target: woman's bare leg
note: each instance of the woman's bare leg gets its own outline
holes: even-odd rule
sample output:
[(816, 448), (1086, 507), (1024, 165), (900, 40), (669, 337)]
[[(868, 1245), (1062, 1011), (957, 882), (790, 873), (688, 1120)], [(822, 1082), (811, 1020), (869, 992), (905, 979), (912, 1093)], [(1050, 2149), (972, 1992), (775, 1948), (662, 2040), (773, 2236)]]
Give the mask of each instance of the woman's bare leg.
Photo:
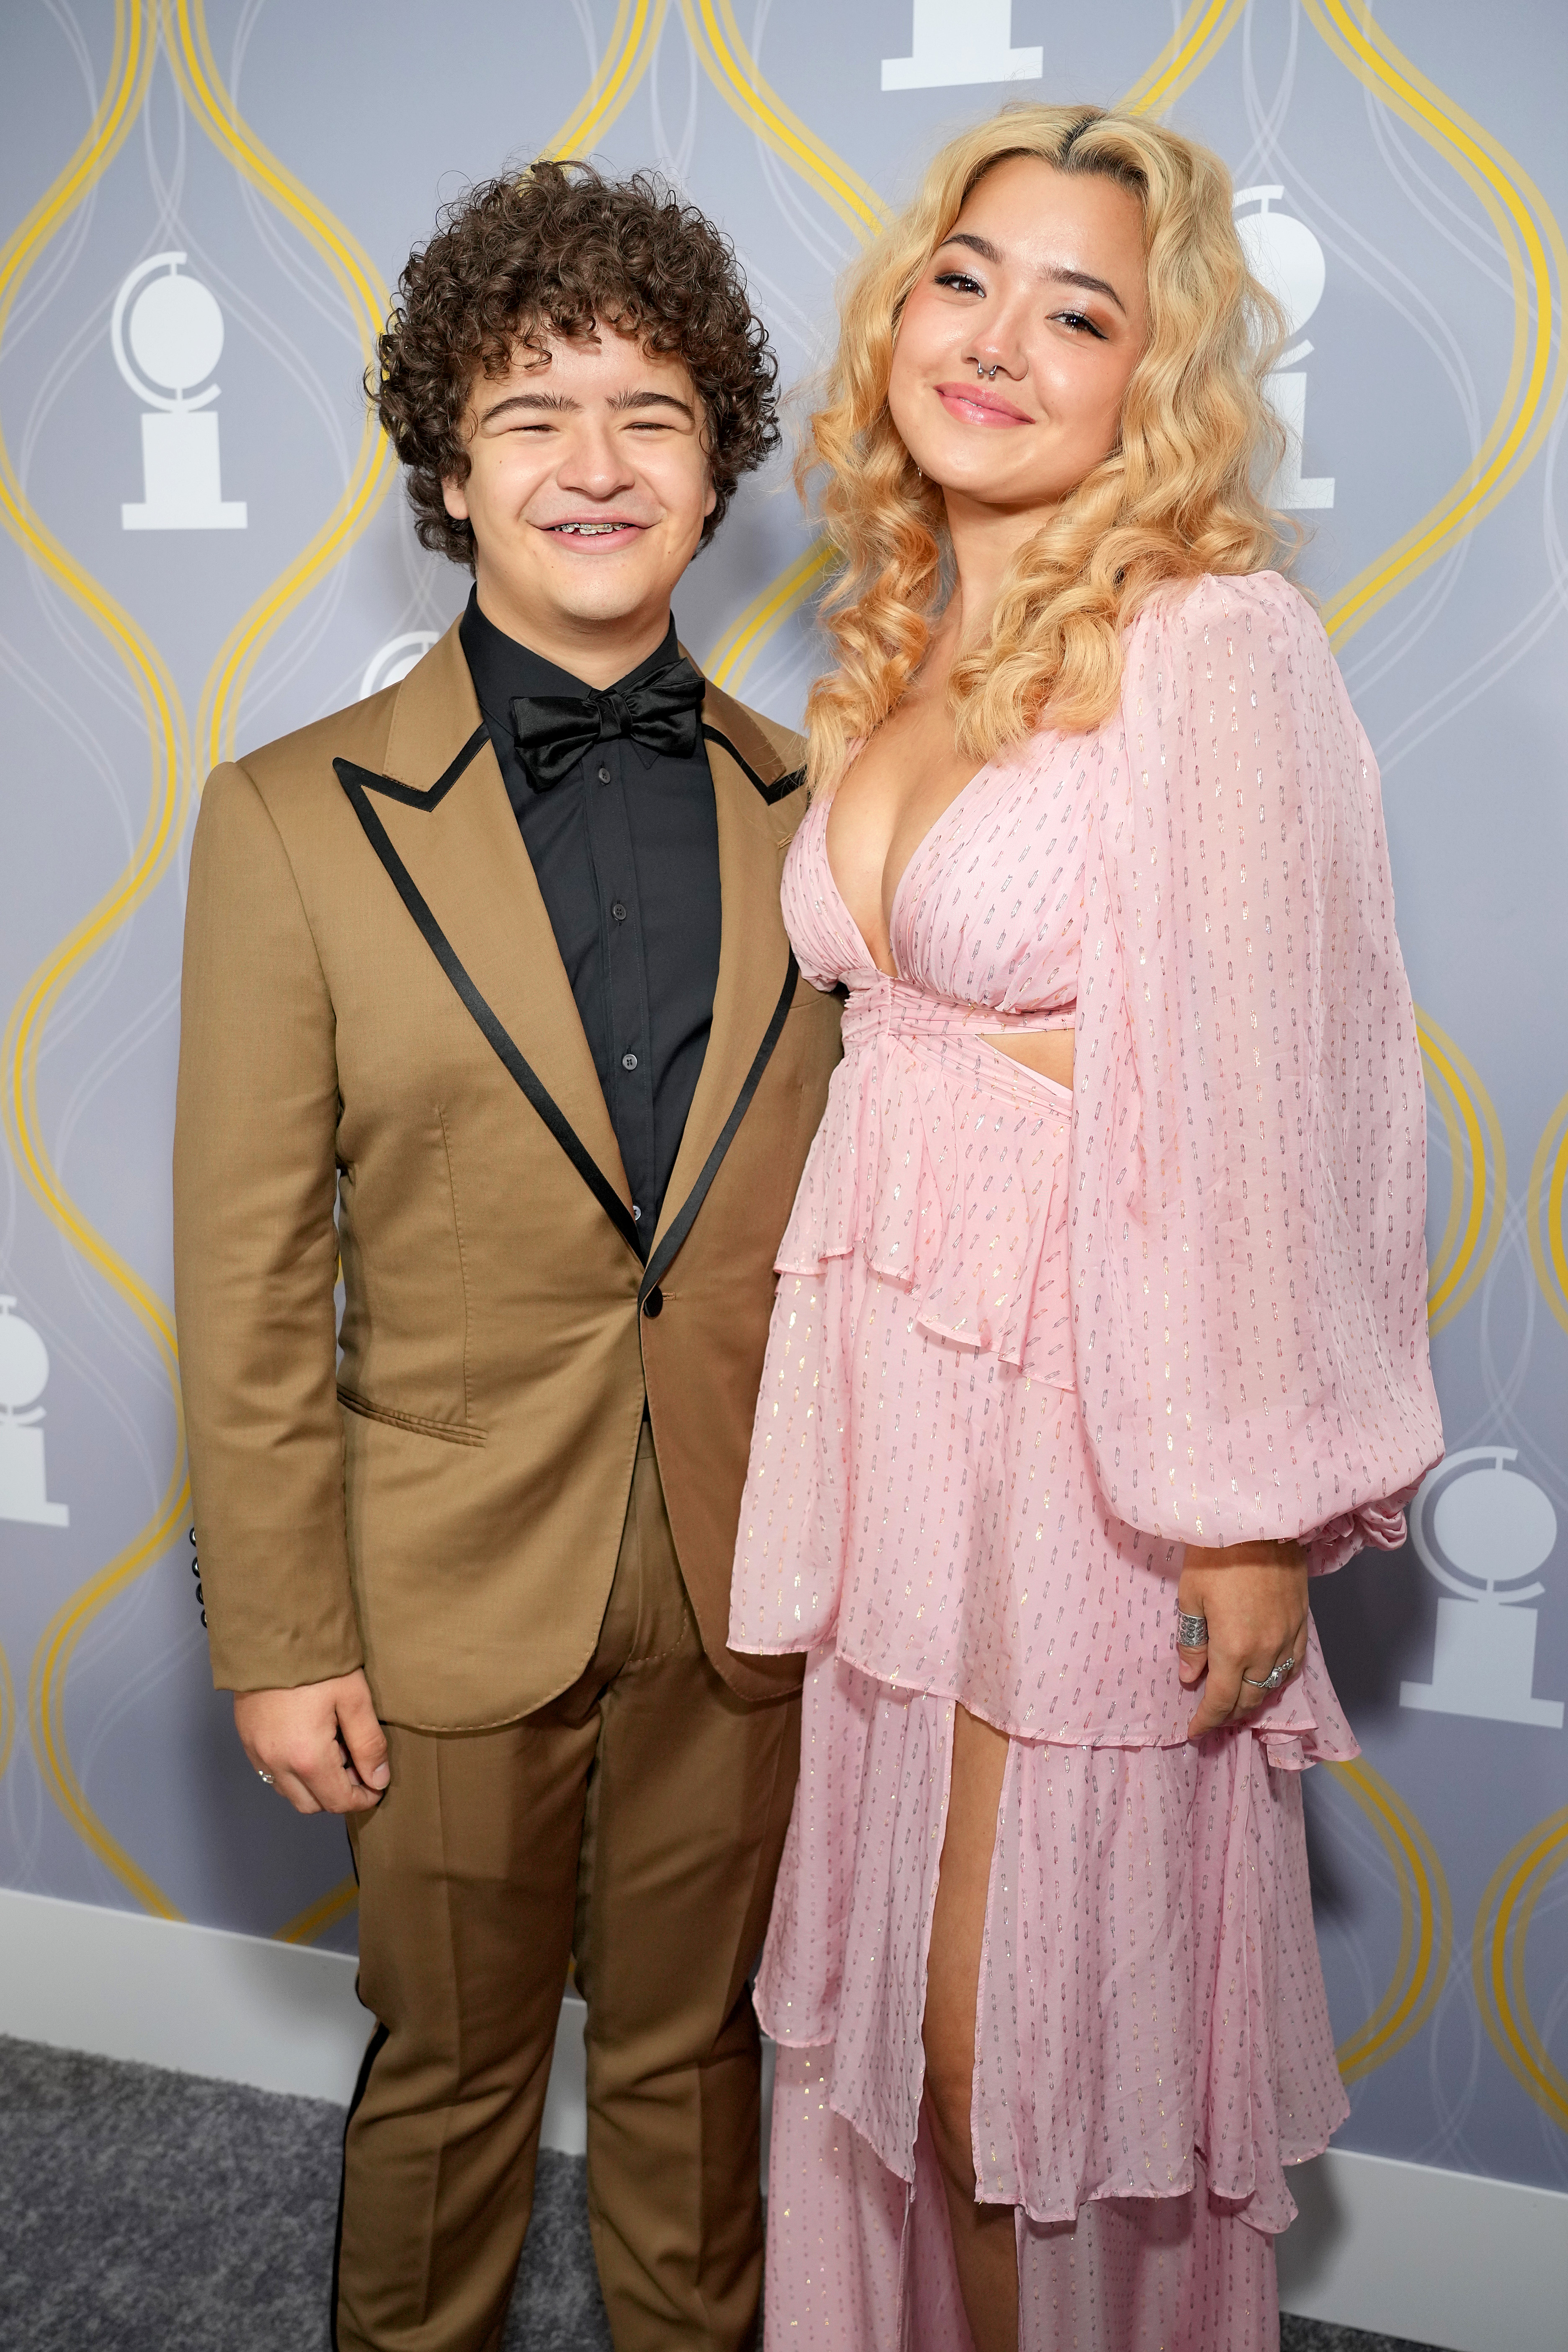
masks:
[(976, 2352), (1016, 2352), (1018, 2291), (1014, 2208), (976, 2204), (972, 2136), (972, 2091), (982, 1945), (999, 1803), (1008, 1745), (1005, 1736), (956, 1707), (950, 1803), (932, 1922), (922, 2034), (926, 2059), (926, 2113), (946, 2193), (959, 2285)]

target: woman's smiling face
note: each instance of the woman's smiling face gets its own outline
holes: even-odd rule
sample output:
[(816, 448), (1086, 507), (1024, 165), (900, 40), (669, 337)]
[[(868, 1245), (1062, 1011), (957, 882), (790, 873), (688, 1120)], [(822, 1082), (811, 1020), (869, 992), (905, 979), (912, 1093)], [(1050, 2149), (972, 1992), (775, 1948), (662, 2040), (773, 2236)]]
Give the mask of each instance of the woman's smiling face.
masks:
[(899, 327), (889, 386), (889, 406), (899, 433), (921, 471), (956, 501), (1020, 512), (1049, 510), (1116, 446), (1124, 392), (1147, 341), (1147, 299), (1142, 207), (1135, 193), (1101, 173), (1066, 175), (1034, 156), (1016, 156), (993, 168), (971, 192), (949, 236), (935, 252), (908, 298)]

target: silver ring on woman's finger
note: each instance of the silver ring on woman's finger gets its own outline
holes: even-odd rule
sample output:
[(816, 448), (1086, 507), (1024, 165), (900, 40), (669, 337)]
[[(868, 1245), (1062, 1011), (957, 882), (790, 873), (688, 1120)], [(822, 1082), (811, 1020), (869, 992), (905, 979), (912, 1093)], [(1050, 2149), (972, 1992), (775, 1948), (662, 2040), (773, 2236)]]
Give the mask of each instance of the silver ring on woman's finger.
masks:
[(1197, 1648), (1206, 1646), (1208, 1636), (1206, 1618), (1203, 1613), (1189, 1613), (1178, 1610), (1176, 1622), (1176, 1643), (1178, 1647)]
[(270, 1787), (275, 1785), (274, 1776), (267, 1770), (258, 1768), (258, 1776), (264, 1784)]
[(1243, 1681), (1252, 1686), (1271, 1692), (1279, 1689), (1295, 1667), (1294, 1656), (1289, 1655), (1275, 1665), (1268, 1676), (1259, 1679), (1243, 1675)]

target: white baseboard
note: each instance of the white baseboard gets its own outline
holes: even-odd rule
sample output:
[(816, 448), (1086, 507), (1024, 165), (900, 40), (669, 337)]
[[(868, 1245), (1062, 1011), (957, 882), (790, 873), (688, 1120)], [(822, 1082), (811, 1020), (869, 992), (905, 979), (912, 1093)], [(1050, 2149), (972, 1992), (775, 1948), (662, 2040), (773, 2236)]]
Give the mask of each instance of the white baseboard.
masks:
[[(373, 2022), (354, 1994), (355, 1961), (346, 1956), (126, 1912), (0, 1889), (0, 2033), (346, 2105), (353, 2093)], [(586, 2145), (581, 2000), (573, 1994), (564, 2000), (543, 2125), (543, 2145), (578, 2155)]]
[(1334, 2149), (1288, 2175), (1300, 2217), (1279, 2242), (1280, 2304), (1287, 2311), (1455, 2352), (1563, 2352), (1568, 2343), (1568, 2194), (1345, 2150)]
[[(0, 1889), (0, 2033), (345, 2105), (352, 2095), (371, 2025), (353, 1991), (355, 1962), (341, 1955)], [(1564, 2352), (1568, 2328), (1568, 2195), (1334, 2149), (1289, 2175), (1301, 2216), (1279, 2243), (1280, 2304), (1289, 2311), (1457, 2352)], [(544, 2146), (580, 2155), (585, 2144), (582, 2002), (573, 1994), (563, 2001), (542, 2135)]]

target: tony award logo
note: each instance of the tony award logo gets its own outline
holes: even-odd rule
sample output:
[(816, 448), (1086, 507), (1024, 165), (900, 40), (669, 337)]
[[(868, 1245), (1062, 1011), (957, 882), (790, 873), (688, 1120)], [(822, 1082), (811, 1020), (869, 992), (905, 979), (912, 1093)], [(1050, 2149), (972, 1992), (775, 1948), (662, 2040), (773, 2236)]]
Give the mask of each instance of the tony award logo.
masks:
[(144, 499), (122, 504), (122, 526), (126, 530), (245, 529), (248, 519), (246, 501), (225, 501), (221, 496), (218, 421), (211, 407), (220, 390), (216, 383), (195, 392), (211, 374), (223, 351), (224, 326), (221, 310), (208, 289), (178, 271), (186, 255), (172, 252), (153, 257), (132, 272), (119, 289), (110, 321), (111, 349), (120, 373), (147, 408), (142, 418)]
[(1447, 1591), (1439, 1601), (1432, 1683), (1402, 1683), (1402, 1706), (1563, 1729), (1564, 1703), (1531, 1696), (1538, 1612), (1526, 1605), (1547, 1589), (1533, 1578), (1555, 1548), (1558, 1520), (1551, 1500), (1531, 1480), (1505, 1467), (1517, 1459), (1517, 1449), (1479, 1446), (1451, 1455), (1425, 1479), (1408, 1516), (1411, 1538), (1424, 1567)]
[(68, 1525), (68, 1507), (47, 1500), (42, 1407), (36, 1402), (47, 1385), (49, 1368), (47, 1352), (42, 1338), (30, 1325), (12, 1315), (16, 1298), (0, 1295), (0, 1519), (59, 1528)]
[(1271, 490), (1272, 504), (1285, 511), (1331, 508), (1334, 502), (1334, 478), (1303, 478), (1302, 469), (1308, 378), (1294, 363), (1306, 358), (1314, 348), (1300, 331), (1316, 310), (1325, 289), (1326, 266), (1321, 243), (1302, 221), (1268, 210), (1271, 203), (1284, 196), (1281, 185), (1250, 187), (1236, 193), (1236, 205), (1257, 202), (1259, 210), (1237, 220), (1237, 226), (1251, 273), (1278, 299), (1285, 313), (1290, 342), (1266, 380), (1266, 393), (1288, 437), (1287, 450)]
[(402, 681), (437, 640), (438, 631), (422, 630), (403, 634), (379, 647), (369, 661), (360, 685), (360, 698), (363, 698)]

